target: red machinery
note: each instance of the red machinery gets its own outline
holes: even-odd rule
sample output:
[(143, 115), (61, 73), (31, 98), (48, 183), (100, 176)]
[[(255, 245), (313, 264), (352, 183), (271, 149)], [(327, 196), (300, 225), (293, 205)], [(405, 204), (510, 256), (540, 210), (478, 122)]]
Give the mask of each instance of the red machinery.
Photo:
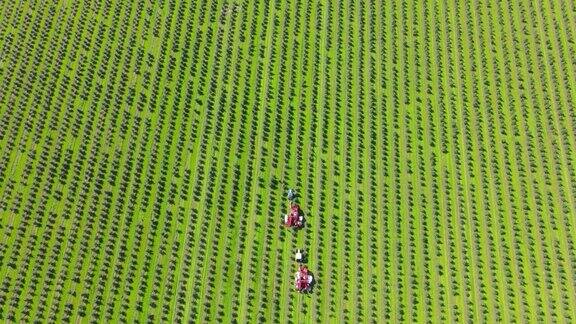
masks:
[(287, 227), (297, 228), (301, 228), (303, 225), (303, 216), (301, 215), (299, 205), (295, 204), (292, 204), (290, 210), (289, 214), (286, 214), (284, 220), (284, 225)]
[(300, 266), (298, 271), (295, 274), (295, 287), (298, 292), (308, 292), (311, 288), (313, 280), (313, 275), (309, 272), (307, 267), (305, 266)]

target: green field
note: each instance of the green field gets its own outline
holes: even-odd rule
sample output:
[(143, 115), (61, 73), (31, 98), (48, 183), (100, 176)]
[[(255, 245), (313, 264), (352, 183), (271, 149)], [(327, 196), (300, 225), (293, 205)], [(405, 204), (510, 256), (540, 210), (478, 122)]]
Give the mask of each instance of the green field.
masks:
[[(0, 322), (134, 322), (300, 323), (467, 322), (576, 323), (576, 2), (567, 0), (505, 1), (383, 1), (100, 0), (0, 0)], [(293, 288), (294, 251), (305, 247), (316, 282), (310, 294), (299, 294)], [(288, 207), (286, 189), (296, 188), (307, 225), (297, 232), (280, 226)]]

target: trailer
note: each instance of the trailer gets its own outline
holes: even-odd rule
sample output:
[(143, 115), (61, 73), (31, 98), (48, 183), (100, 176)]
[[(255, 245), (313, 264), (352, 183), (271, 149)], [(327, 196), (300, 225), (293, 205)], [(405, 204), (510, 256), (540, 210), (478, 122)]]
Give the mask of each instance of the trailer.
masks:
[(313, 276), (310, 272), (306, 266), (300, 266), (298, 270), (295, 274), (295, 278), (294, 282), (295, 288), (298, 292), (304, 293), (310, 291), (314, 280)]
[(290, 210), (289, 213), (284, 216), (284, 220), (283, 222), (284, 226), (297, 229), (303, 227), (304, 221), (304, 219), (298, 204), (291, 204)]

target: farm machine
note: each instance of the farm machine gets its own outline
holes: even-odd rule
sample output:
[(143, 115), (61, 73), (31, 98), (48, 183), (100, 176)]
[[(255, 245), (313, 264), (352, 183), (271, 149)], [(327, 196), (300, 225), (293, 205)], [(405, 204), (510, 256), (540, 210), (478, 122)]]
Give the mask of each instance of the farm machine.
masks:
[(299, 263), (302, 262), (303, 262), (304, 258), (304, 252), (299, 249), (298, 249), (296, 253), (295, 254), (295, 261)]
[(296, 229), (303, 227), (304, 220), (302, 215), (298, 204), (292, 203), (290, 207), (290, 209), (289, 213), (285, 215), (284, 220), (284, 226)]
[(295, 200), (296, 196), (296, 191), (293, 189), (288, 189), (287, 196), (288, 200), (293, 201)]
[(309, 292), (311, 289), (313, 282), (313, 275), (311, 274), (306, 266), (301, 265), (298, 270), (295, 274), (295, 289), (299, 292)]

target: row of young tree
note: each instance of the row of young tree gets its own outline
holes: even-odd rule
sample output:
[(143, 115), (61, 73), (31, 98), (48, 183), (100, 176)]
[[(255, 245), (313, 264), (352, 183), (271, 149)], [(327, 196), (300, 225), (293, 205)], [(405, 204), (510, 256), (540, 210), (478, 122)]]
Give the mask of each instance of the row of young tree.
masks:
[[(573, 321), (574, 279), (576, 268), (572, 215), (575, 209), (574, 119), (570, 89), (574, 82), (573, 14), (567, 9), (554, 20), (545, 17), (558, 10), (559, 4), (542, 2), (515, 4), (475, 1), (464, 4), (432, 4), (343, 1), (336, 4), (299, 1), (250, 3), (174, 1), (128, 3), (109, 1), (76, 2), (62, 7), (46, 2), (6, 5), (11, 19), (0, 19), (4, 60), (0, 96), (0, 208), (9, 220), (0, 229), (6, 239), (0, 243), (0, 318), (12, 321), (117, 321), (282, 321), (283, 315), (303, 314), (313, 321), (341, 320), (360, 322), (437, 320), (446, 321)], [(287, 240), (277, 221), (285, 206), (271, 194), (294, 182), (308, 184), (300, 191), (308, 210), (303, 241)], [(309, 246), (310, 261), (320, 276), (311, 299), (299, 299), (290, 290), (291, 250)]]

